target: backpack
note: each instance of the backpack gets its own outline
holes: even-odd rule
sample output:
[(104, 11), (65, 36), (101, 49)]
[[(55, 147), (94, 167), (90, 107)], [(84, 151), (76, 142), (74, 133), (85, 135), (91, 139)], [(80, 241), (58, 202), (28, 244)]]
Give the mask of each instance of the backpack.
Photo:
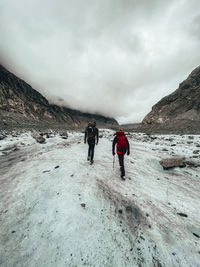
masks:
[(122, 147), (127, 149), (128, 146), (126, 136), (124, 135), (117, 135), (117, 147)]
[(90, 140), (95, 139), (96, 131), (95, 132), (95, 127), (89, 126), (88, 127), (88, 139)]

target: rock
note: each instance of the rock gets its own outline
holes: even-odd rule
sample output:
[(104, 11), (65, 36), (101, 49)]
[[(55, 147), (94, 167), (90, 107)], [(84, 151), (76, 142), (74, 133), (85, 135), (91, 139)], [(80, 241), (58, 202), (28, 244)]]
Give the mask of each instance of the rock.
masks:
[(37, 142), (42, 144), (43, 143), (45, 142), (45, 138), (42, 136), (36, 136), (35, 138)]
[(191, 167), (196, 167), (194, 168), (199, 167), (200, 167), (200, 162), (195, 161), (191, 160), (186, 160), (186, 164), (190, 166)]
[(60, 167), (58, 164), (57, 166), (53, 167), (56, 169)]
[(176, 213), (179, 215), (183, 217), (188, 217), (188, 215), (183, 213)]
[(0, 140), (2, 140), (6, 138), (6, 136), (2, 135), (0, 135)]
[(185, 167), (186, 165), (185, 161), (185, 157), (179, 157), (175, 158), (175, 157), (173, 158), (169, 158), (163, 159), (159, 162), (162, 166), (164, 170), (165, 170), (175, 167)]
[(169, 150), (165, 148), (163, 149), (161, 150), (163, 151), (167, 151)]
[(63, 139), (67, 139), (68, 137), (68, 133), (65, 131), (64, 131), (60, 133), (60, 135)]
[(176, 146), (176, 144), (172, 144), (171, 146)]
[(195, 138), (192, 136), (188, 136), (188, 139), (193, 140)]
[(85, 203), (81, 203), (81, 205), (84, 209), (86, 206), (86, 204)]
[(195, 150), (194, 149), (193, 154), (198, 154), (200, 150)]
[(194, 236), (198, 238), (200, 238), (200, 236), (198, 234), (194, 233), (193, 234)]
[(187, 141), (187, 144), (192, 144), (192, 141)]

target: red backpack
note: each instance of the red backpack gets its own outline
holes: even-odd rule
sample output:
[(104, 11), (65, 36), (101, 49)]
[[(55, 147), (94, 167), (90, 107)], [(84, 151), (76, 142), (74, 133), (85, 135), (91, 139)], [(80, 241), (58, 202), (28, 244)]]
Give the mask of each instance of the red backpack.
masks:
[(117, 147), (120, 148), (118, 147), (123, 147), (127, 149), (128, 145), (127, 143), (127, 139), (123, 131), (118, 131), (116, 132), (117, 140)]

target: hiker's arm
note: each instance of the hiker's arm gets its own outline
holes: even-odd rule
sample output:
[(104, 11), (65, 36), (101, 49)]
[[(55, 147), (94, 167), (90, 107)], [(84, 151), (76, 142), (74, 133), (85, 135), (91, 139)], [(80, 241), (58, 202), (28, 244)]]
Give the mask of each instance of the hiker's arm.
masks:
[(127, 155), (131, 154), (130, 153), (130, 146), (127, 138)]
[(117, 141), (117, 137), (115, 135), (115, 137), (112, 144), (112, 153), (114, 156), (115, 152), (115, 146)]
[(96, 144), (98, 144), (99, 138), (99, 130), (97, 128), (96, 139)]
[(84, 143), (86, 143), (87, 135), (87, 127), (85, 130)]

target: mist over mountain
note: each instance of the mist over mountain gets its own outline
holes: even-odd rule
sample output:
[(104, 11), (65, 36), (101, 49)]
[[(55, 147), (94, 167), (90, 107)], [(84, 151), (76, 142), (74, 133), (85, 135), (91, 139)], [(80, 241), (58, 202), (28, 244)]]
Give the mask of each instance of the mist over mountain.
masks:
[(80, 111), (58, 106), (57, 105), (49, 104), (48, 100), (24, 81), (14, 75), (6, 69), (0, 64), (0, 107), (1, 125), (2, 127), (9, 126), (18, 126), (20, 127), (25, 126), (44, 125), (45, 123), (52, 127), (56, 124), (64, 124), (69, 127), (82, 127), (90, 121), (96, 121), (98, 125), (110, 127), (118, 124), (116, 120), (98, 114), (94, 114), (84, 113)]

